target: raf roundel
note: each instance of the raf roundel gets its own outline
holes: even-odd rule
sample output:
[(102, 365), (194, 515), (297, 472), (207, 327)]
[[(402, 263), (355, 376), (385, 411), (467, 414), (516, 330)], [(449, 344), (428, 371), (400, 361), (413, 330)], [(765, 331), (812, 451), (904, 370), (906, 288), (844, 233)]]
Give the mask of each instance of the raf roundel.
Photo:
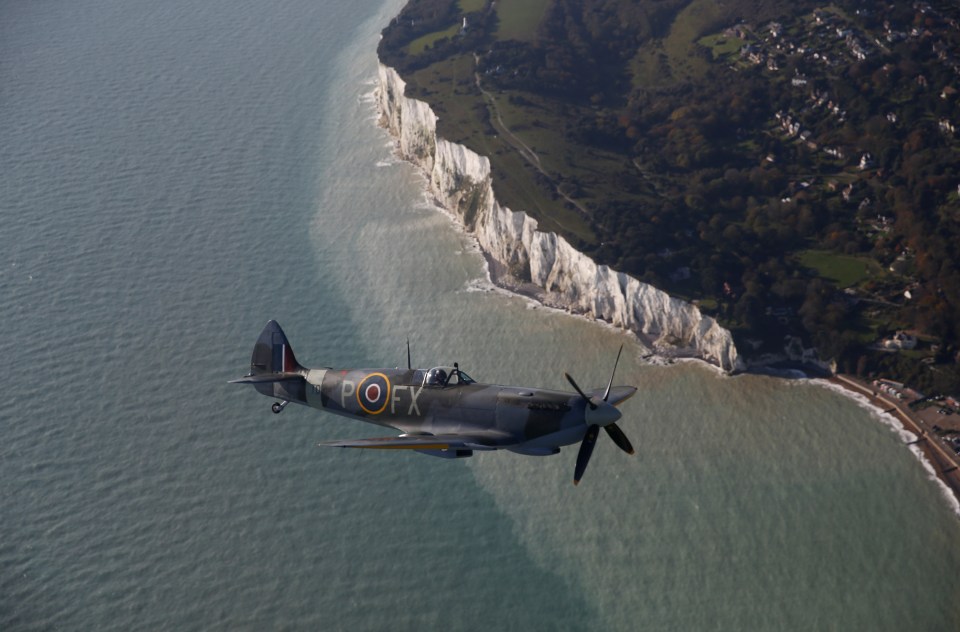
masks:
[(389, 380), (383, 373), (371, 373), (364, 378), (360, 383), (356, 391), (356, 395), (358, 403), (362, 410), (369, 414), (374, 415), (382, 413), (385, 409), (389, 400), (391, 387)]

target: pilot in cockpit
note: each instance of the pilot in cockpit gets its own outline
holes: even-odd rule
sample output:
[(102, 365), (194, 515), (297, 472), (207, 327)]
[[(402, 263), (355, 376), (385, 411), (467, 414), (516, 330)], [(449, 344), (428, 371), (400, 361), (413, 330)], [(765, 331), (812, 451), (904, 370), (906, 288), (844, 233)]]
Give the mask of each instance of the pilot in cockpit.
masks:
[(446, 385), (447, 379), (447, 374), (445, 370), (441, 368), (434, 368), (429, 371), (426, 382), (428, 386), (442, 387)]

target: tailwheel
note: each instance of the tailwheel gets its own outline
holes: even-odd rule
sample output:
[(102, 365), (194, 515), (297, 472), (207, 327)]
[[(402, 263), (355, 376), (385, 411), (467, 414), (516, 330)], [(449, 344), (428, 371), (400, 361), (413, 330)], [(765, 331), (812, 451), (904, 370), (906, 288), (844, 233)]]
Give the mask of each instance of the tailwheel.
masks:
[(285, 407), (290, 403), (285, 400), (280, 402), (276, 402), (272, 404), (271, 409), (274, 414), (278, 414), (282, 412)]

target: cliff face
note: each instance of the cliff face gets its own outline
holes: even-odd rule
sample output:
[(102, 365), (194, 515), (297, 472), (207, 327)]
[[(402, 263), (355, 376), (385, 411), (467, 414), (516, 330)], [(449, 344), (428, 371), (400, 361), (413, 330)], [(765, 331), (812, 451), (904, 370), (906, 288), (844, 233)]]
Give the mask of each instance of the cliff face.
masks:
[(533, 284), (532, 292), (543, 303), (605, 320), (635, 333), (663, 355), (699, 357), (727, 371), (741, 370), (743, 366), (729, 331), (719, 326), (713, 318), (702, 315), (697, 307), (606, 266), (599, 266), (557, 234), (538, 231), (536, 221), (522, 212), (516, 212), (500, 205), (493, 194), (489, 160), (464, 147), (436, 137), (436, 116), (427, 104), (404, 96), (405, 83), (394, 70), (381, 64), (379, 68), (379, 88), (376, 96), (381, 122), (397, 140), (401, 156), (420, 166), (428, 176), (431, 192), (445, 208), (451, 211), (476, 238), (489, 259), (496, 283), (515, 289), (524, 284)]

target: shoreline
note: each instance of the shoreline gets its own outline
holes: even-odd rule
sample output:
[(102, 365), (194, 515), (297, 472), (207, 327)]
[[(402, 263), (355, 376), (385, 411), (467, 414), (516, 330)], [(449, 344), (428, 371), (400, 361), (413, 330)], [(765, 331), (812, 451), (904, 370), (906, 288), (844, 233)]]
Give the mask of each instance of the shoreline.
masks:
[[(512, 298), (526, 301), (537, 308), (551, 310), (607, 327), (632, 337), (648, 351), (642, 357), (648, 363), (666, 365), (681, 361), (700, 362), (724, 375), (732, 376), (754, 372), (751, 368), (728, 370), (709, 360), (691, 352), (685, 353), (679, 349), (658, 344), (655, 337), (614, 323), (601, 317), (592, 316), (588, 311), (575, 309), (571, 306), (549, 301), (549, 292), (534, 283), (517, 279), (482, 246), (475, 232), (469, 230), (455, 213), (446, 207), (436, 194), (430, 190), (428, 175), (420, 171), (424, 179), (424, 196), (429, 206), (448, 218), (459, 233), (472, 242), (484, 262), (482, 280), (490, 285), (483, 291), (495, 291)], [(392, 143), (396, 160), (419, 166), (415, 163), (403, 157), (398, 141), (394, 138)]]
[(539, 230), (537, 221), (522, 211), (514, 211), (496, 202), (488, 159), (466, 147), (436, 136), (437, 116), (426, 102), (405, 96), (406, 84), (396, 71), (380, 62), (375, 96), (378, 124), (389, 132), (399, 158), (418, 167), (426, 179), (426, 194), (465, 232), (474, 237), (487, 263), (491, 284), (529, 300), (579, 316), (601, 320), (635, 335), (642, 344), (666, 359), (698, 358), (729, 373), (742, 372), (746, 367), (732, 339), (732, 334), (712, 317), (704, 315), (697, 306), (604, 265), (600, 265), (576, 249), (559, 234)]
[(856, 400), (862, 397), (879, 415), (890, 415), (901, 424), (900, 428), (915, 437), (904, 446), (917, 448), (912, 451), (924, 467), (941, 486), (955, 515), (960, 518), (960, 456), (954, 457), (935, 441), (931, 442), (923, 423), (906, 405), (888, 398), (858, 378), (847, 374), (822, 372), (818, 375), (809, 375), (811, 370), (815, 373), (823, 369), (799, 363), (794, 366), (791, 362), (792, 369), (803, 376), (786, 376), (776, 369), (766, 373), (763, 368), (773, 369), (773, 365), (754, 366), (735, 373), (725, 371), (719, 367), (696, 356), (682, 356), (666, 354), (656, 347), (653, 340), (644, 338), (635, 332), (560, 306), (555, 306), (544, 300), (544, 294), (541, 288), (531, 283), (519, 283), (495, 260), (478, 243), (475, 236), (459, 224), (449, 211), (437, 199), (433, 199), (433, 205), (463, 230), (463, 234), (475, 242), (479, 253), (485, 261), (484, 270), (486, 281), (493, 287), (509, 296), (526, 300), (547, 309), (552, 309), (599, 324), (615, 328), (624, 333), (632, 335), (651, 352), (643, 357), (648, 363), (653, 357), (669, 364), (675, 361), (695, 361), (719, 371), (722, 375), (733, 376), (744, 374), (765, 375), (784, 380), (799, 379), (814, 382), (822, 380), (843, 390), (848, 398)]
[[(511, 295), (532, 301), (544, 308), (556, 310), (566, 313), (572, 316), (583, 318), (591, 322), (600, 323), (632, 336), (650, 352), (645, 357), (655, 356), (665, 361), (671, 361), (681, 359), (690, 359), (704, 362), (710, 366), (717, 366), (703, 358), (693, 355), (684, 355), (676, 352), (671, 353), (659, 347), (653, 337), (624, 327), (620, 327), (605, 319), (593, 317), (585, 311), (579, 311), (567, 306), (551, 303), (548, 299), (547, 292), (542, 288), (530, 282), (518, 281), (507, 272), (504, 266), (483, 249), (477, 240), (478, 250), (486, 262), (485, 270), (488, 281), (494, 286)], [(465, 233), (471, 237), (476, 241), (475, 235)]]
[(829, 383), (862, 398), (880, 413), (890, 415), (902, 424), (904, 430), (914, 436), (913, 440), (906, 443), (906, 447), (916, 447), (918, 457), (952, 499), (952, 509), (960, 518), (960, 462), (960, 458), (950, 454), (940, 443), (935, 436), (931, 439), (931, 431), (927, 429), (927, 424), (904, 403), (891, 399), (857, 377), (839, 373), (824, 379)]
[[(459, 212), (463, 201), (456, 193), (451, 200), (444, 199), (441, 183), (436, 181), (438, 165), (434, 161), (442, 158), (431, 153), (429, 145), (441, 142), (451, 145), (436, 136), (431, 124), (425, 129), (418, 128), (408, 137), (403, 128), (394, 129), (387, 106), (396, 98), (397, 105), (406, 100), (403, 81), (395, 74), (400, 90), (390, 90), (384, 79), (384, 71), (396, 73), (378, 60), (380, 73), (374, 92), (377, 113), (376, 124), (386, 129), (393, 142), (394, 155), (400, 160), (413, 164), (425, 178), (424, 195), (475, 243), (485, 263), (485, 275), (490, 285), (502, 291), (545, 307), (612, 326), (633, 335), (653, 356), (668, 362), (685, 359), (696, 360), (717, 368), (729, 376), (744, 373), (759, 373), (789, 379), (775, 371), (776, 362), (751, 366), (735, 353), (733, 366), (728, 367), (717, 357), (708, 359), (702, 350), (674, 345), (671, 341), (660, 342), (665, 338), (661, 330), (659, 339), (624, 323), (615, 323), (580, 304), (551, 300), (551, 291), (535, 283), (516, 279), (508, 268), (486, 246), (475, 226), (471, 226)], [(820, 375), (809, 376), (811, 366), (799, 361), (798, 373), (804, 373), (804, 379), (823, 379), (850, 394), (866, 398), (867, 403), (881, 413), (896, 412), (903, 429), (917, 438), (907, 443), (931, 477), (939, 482), (955, 514), (960, 517), (960, 463), (935, 440), (931, 440), (923, 422), (906, 407), (886, 398), (852, 376), (837, 374), (818, 365), (813, 372)], [(410, 99), (414, 106), (413, 118), (437, 118), (427, 103)], [(460, 172), (462, 165), (444, 165), (440, 170), (451, 167), (457, 169), (456, 180), (465, 179), (472, 187), (486, 179), (473, 181), (470, 174)], [(452, 145), (460, 151), (453, 161), (463, 160), (459, 153), (471, 155), (482, 162), (483, 158), (460, 145)], [(513, 217), (524, 216), (524, 229), (529, 218), (522, 214), (503, 209)], [(680, 300), (668, 296), (671, 303)], [(397, 115), (398, 122), (406, 117)], [(537, 232), (534, 221), (532, 231)], [(775, 369), (772, 373), (762, 369)]]

